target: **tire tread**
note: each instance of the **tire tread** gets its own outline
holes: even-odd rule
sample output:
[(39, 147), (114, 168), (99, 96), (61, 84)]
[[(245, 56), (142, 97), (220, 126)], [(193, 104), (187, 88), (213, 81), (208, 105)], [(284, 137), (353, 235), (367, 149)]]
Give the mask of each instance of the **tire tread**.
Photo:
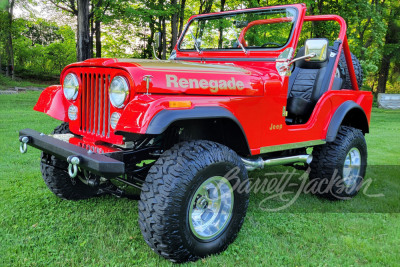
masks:
[[(58, 197), (62, 199), (69, 200), (75, 200), (86, 199), (94, 196), (98, 193), (98, 188), (94, 188), (82, 183), (78, 178), (75, 178), (77, 184), (73, 185), (71, 179), (69, 176), (67, 170), (68, 166), (67, 162), (59, 159), (52, 155), (47, 154), (42, 152), (41, 157), (41, 161), (40, 166), (43, 179), (48, 188)], [(62, 134), (71, 133), (69, 129), (68, 123), (62, 123), (61, 125), (55, 128), (52, 134)]]
[[(183, 142), (175, 145), (161, 156), (151, 168), (142, 189), (141, 196), (139, 203), (139, 225), (146, 243), (157, 253), (163, 257), (174, 262), (196, 261), (202, 257), (192, 254), (190, 250), (183, 245), (183, 241), (180, 235), (177, 227), (179, 219), (178, 215), (170, 212), (171, 207), (178, 207), (180, 203), (173, 203), (174, 199), (182, 198), (191, 181), (190, 177), (195, 176), (196, 172), (202, 168), (204, 164), (210, 164), (216, 161), (222, 161), (228, 158), (234, 163), (247, 173), (242, 162), (235, 152), (225, 146), (213, 142), (200, 140)], [(225, 250), (229, 244), (234, 241), (244, 220), (244, 215), (239, 223), (238, 229), (221, 247), (220, 251)], [(243, 207), (245, 215), (248, 204), (248, 198)], [(191, 168), (186, 168), (190, 164)]]
[[(365, 148), (365, 155), (361, 155), (365, 157), (365, 162), (367, 157), (366, 150), (365, 138), (361, 130), (352, 127), (346, 126), (341, 126), (338, 132), (335, 140), (324, 145), (314, 147), (312, 153), (313, 159), (310, 165), (311, 170), (309, 176), (310, 180), (320, 180), (323, 178), (327, 178), (329, 179), (334, 176), (336, 170), (342, 169), (344, 158), (342, 158), (346, 155), (353, 140), (358, 139)], [(330, 199), (338, 199), (330, 190), (329, 192), (322, 194), (318, 194), (321, 196)], [(364, 168), (365, 173), (365, 166), (361, 166)]]

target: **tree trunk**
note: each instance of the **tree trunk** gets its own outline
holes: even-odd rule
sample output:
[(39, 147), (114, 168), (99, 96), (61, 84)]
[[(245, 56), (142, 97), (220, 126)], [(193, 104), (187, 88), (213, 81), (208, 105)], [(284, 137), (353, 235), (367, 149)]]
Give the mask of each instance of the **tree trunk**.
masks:
[(178, 38), (182, 33), (183, 29), (184, 21), (185, 8), (186, 0), (181, 0), (180, 14), (179, 23), (179, 31)]
[[(90, 24), (90, 32), (89, 36), (90, 36), (89, 42), (90, 56), (91, 58), (94, 57), (94, 36), (95, 32), (94, 21), (93, 15), (89, 20)], [(93, 3), (92, 5), (92, 11), (93, 9)]]
[(162, 59), (166, 60), (166, 48), (167, 46), (166, 41), (167, 43), (166, 34), (166, 26), (165, 17), (163, 17), (162, 20)]
[(212, 0), (206, 0), (204, 11), (203, 13), (210, 13), (212, 8), (213, 2)]
[(177, 4), (177, 0), (171, 0), (171, 3), (175, 10), (171, 17), (171, 36), (172, 34), (171, 41), (171, 50), (174, 49), (177, 41), (178, 36), (178, 13), (176, 8)]
[(13, 80), (15, 79), (14, 66), (14, 59), (12, 33), (13, 12), (14, 8), (15, 0), (11, 0), (10, 2), (9, 0), (8, 13), (8, 21), (9, 25), (7, 41), (8, 41), (8, 53), (9, 57), (8, 58), (7, 75), (10, 75)]
[[(157, 24), (157, 31), (155, 33), (159, 32), (163, 33), (162, 24), (162, 17), (160, 17), (162, 16), (158, 17)], [(161, 43), (160, 46), (157, 50), (156, 48), (156, 53), (158, 58), (162, 58), (162, 50), (163, 44)], [(162, 38), (161, 42), (163, 41), (163, 40)], [(154, 35), (153, 38), (155, 38)]]
[[(222, 49), (223, 39), (223, 27), (219, 27), (219, 35), (218, 48)], [(226, 0), (221, 0), (221, 6), (220, 11), (223, 12), (225, 7), (225, 4)]]
[(379, 72), (377, 91), (377, 93), (385, 93), (386, 89), (386, 85), (388, 80), (391, 60), (396, 54), (400, 52), (400, 49), (393, 49), (392, 47), (400, 42), (400, 35), (397, 33), (400, 31), (400, 27), (397, 24), (396, 19), (399, 15), (400, 9), (392, 8), (388, 20), (388, 26), (387, 31), (385, 36), (384, 55), (383, 55)]
[(220, 10), (221, 12), (225, 11), (225, 6), (226, 0), (221, 0), (221, 5)]
[(203, 7), (206, 1), (207, 0), (200, 0), (199, 3), (200, 1), (199, 5), (199, 9), (198, 14), (202, 14)]
[[(147, 38), (147, 43), (146, 48), (144, 52), (143, 58), (154, 58), (152, 50), (152, 46), (154, 39), (155, 27), (155, 23), (156, 23), (152, 16), (151, 18), (150, 16), (149, 29), (150, 27), (150, 35), (148, 39)], [(156, 52), (157, 54), (157, 51)]]
[(380, 93), (385, 93), (386, 89), (386, 85), (388, 78), (390, 66), (390, 61), (391, 61), (390, 57), (386, 56), (383, 56), (379, 73), (378, 83), (377, 90), (377, 94)]
[(90, 49), (89, 16), (89, 0), (78, 0), (78, 15), (77, 19), (78, 25), (78, 29), (77, 52), (77, 60), (79, 61), (83, 61), (90, 58)]
[[(6, 70), (5, 74), (8, 78), (10, 75), (9, 68), (9, 64), (6, 56)], [(6, 49), (6, 54), (8, 57), (10, 53), (9, 51), (9, 47), (7, 44)]]
[(80, 55), (79, 49), (78, 48), (79, 32), (80, 32), (79, 29), (79, 23), (77, 24), (76, 37), (76, 47), (77, 57), (77, 61), (79, 61)]
[(14, 66), (14, 58), (13, 47), (13, 43), (11, 33), (10, 31), (9, 38), (9, 42), (8, 40), (9, 46), (9, 65), (8, 67), (10, 72), (9, 73), (11, 77), (14, 81), (15, 77)]
[(97, 58), (101, 58), (102, 50), (101, 52), (102, 47), (101, 42), (101, 22), (96, 20), (95, 25), (96, 43), (96, 56)]

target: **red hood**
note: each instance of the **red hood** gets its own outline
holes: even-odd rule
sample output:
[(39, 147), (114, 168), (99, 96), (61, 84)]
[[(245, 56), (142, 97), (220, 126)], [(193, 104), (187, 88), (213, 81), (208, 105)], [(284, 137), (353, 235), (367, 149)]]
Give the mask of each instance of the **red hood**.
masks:
[(149, 88), (149, 93), (156, 94), (184, 94), (213, 95), (262, 95), (263, 91), (263, 82), (259, 72), (241, 67), (236, 66), (231, 63), (227, 64), (210, 64), (196, 63), (184, 61), (153, 60), (133, 59), (90, 59), (85, 61), (72, 64), (66, 67), (63, 73), (70, 68), (83, 67), (117, 68), (122, 69), (129, 73), (130, 77), (134, 83), (134, 91), (141, 93), (146, 93), (146, 82), (142, 79), (146, 75), (152, 76)]

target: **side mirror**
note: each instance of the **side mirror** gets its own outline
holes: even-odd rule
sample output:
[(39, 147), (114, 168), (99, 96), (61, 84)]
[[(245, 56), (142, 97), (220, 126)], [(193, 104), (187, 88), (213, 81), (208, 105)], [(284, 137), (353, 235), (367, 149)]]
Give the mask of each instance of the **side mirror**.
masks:
[(162, 34), (161, 32), (157, 32), (156, 34), (155, 32), (155, 47), (157, 50), (161, 47), (162, 39)]
[(305, 43), (305, 55), (315, 54), (315, 56), (305, 60), (307, 60), (313, 62), (323, 62), (327, 60), (328, 56), (328, 50), (329, 42), (327, 39), (323, 38), (315, 38), (311, 39), (308, 39)]

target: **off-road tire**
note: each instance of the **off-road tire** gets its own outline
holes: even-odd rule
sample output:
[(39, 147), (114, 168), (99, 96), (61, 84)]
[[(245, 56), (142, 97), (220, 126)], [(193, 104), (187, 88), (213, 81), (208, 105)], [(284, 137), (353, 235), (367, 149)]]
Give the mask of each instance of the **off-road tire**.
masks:
[[(367, 147), (364, 136), (361, 130), (351, 127), (345, 126), (341, 126), (336, 137), (335, 141), (327, 143), (324, 145), (314, 147), (312, 153), (313, 159), (310, 165), (311, 170), (309, 176), (310, 182), (318, 184), (316, 194), (323, 197), (333, 200), (345, 199), (349, 199), (355, 196), (359, 191), (365, 174), (367, 163)], [(352, 148), (357, 148), (361, 156), (361, 165), (358, 177), (355, 181), (354, 185), (348, 188), (344, 187), (343, 174), (344, 163), (347, 155)]]
[[(42, 153), (41, 158), (41, 162), (40, 164), (42, 176), (47, 186), (57, 197), (68, 200), (75, 200), (86, 199), (94, 196), (98, 194), (100, 187), (92, 187), (85, 184), (77, 177), (74, 178), (75, 184), (73, 182), (68, 173), (68, 163), (65, 161), (55, 157), (55, 156), (44, 153)], [(62, 134), (71, 133), (69, 129), (68, 123), (62, 123), (61, 125), (55, 128), (52, 134)]]
[[(150, 170), (143, 185), (139, 205), (139, 225), (146, 243), (158, 254), (174, 262), (194, 261), (211, 254), (219, 253), (225, 250), (235, 239), (243, 223), (247, 208), (249, 195), (248, 189), (249, 183), (246, 169), (237, 154), (225, 146), (213, 142), (200, 140), (183, 142), (175, 145), (170, 149), (163, 153)], [(191, 230), (189, 224), (189, 203), (199, 185), (210, 177), (215, 176), (226, 177), (227, 172), (235, 170), (235, 175), (229, 175), (233, 179), (228, 179), (231, 185), (237, 183), (238, 187), (233, 186), (234, 202), (232, 216), (222, 232), (208, 241), (198, 239)]]
[[(342, 51), (339, 61), (338, 66), (340, 73), (340, 77), (342, 78), (343, 82), (341, 88), (344, 89), (351, 89), (352, 87), (351, 81), (344, 53)], [(351, 53), (351, 56), (354, 69), (355, 73), (357, 79), (358, 87), (361, 88), (363, 83), (363, 71), (360, 63), (357, 57)]]

